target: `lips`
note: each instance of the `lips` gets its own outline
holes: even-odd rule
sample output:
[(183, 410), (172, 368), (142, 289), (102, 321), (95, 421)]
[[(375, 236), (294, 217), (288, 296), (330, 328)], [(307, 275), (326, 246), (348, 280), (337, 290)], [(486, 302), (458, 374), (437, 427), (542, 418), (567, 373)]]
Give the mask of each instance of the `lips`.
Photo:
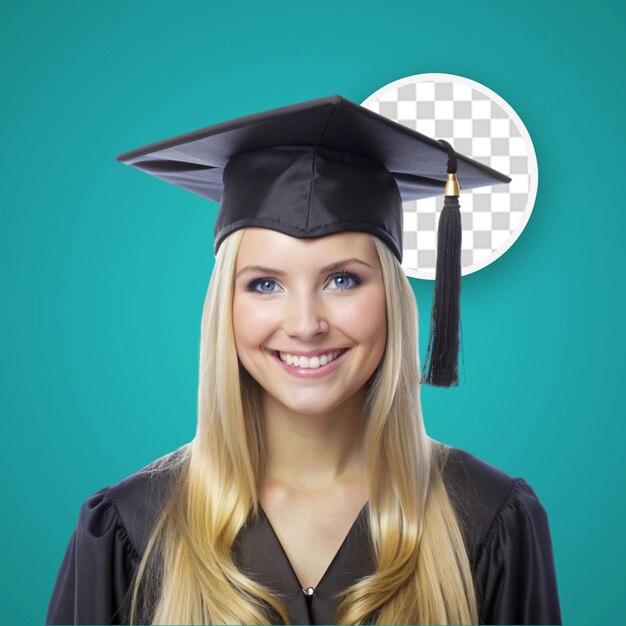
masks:
[[(309, 359), (316, 357), (320, 358), (324, 355), (330, 355), (335, 353), (334, 360), (340, 357), (348, 348), (336, 348), (332, 349), (310, 351), (307, 353), (295, 353), (287, 351), (282, 351), (283, 355), (289, 355), (299, 357), (305, 357)], [(281, 351), (271, 350), (272, 355), (276, 357), (282, 361), (280, 354)]]
[(343, 351), (349, 348), (340, 348), (330, 347), (328, 348), (323, 348), (310, 350), (306, 351), (288, 350), (280, 350), (280, 351), (267, 348), (269, 352), (278, 354), (279, 357), (281, 352), (284, 354), (291, 354), (292, 356), (305, 357), (310, 358), (314, 356), (320, 357), (324, 354), (328, 354), (332, 352), (339, 351)]
[(346, 358), (346, 354), (350, 351), (350, 348), (342, 348), (337, 357), (325, 365), (321, 365), (317, 368), (301, 368), (293, 365), (289, 365), (281, 360), (278, 351), (272, 350), (268, 350), (269, 353), (282, 369), (289, 374), (298, 378), (315, 378), (323, 376), (337, 369)]

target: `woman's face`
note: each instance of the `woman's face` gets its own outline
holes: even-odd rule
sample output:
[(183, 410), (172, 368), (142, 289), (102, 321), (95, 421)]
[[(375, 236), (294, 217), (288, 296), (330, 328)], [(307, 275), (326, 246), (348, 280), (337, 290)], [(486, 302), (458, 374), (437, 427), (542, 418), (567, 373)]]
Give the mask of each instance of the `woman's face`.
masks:
[(382, 358), (386, 341), (386, 308), (384, 287), (378, 255), (369, 235), (355, 232), (343, 233), (312, 239), (299, 239), (265, 228), (248, 228), (243, 236), (237, 258), (233, 313), (234, 334), (238, 357), (248, 372), (274, 400), (295, 412), (317, 414), (333, 410), (362, 388), (372, 375)]

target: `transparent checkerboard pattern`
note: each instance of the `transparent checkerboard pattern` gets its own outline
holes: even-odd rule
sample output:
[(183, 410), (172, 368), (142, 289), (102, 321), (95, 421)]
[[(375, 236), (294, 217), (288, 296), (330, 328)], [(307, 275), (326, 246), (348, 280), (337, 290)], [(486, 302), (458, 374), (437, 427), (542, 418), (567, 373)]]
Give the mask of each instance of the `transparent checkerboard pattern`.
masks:
[[(434, 138), (447, 140), (457, 151), (512, 177), (511, 183), (465, 191), (461, 190), (462, 246), (462, 273), (466, 274), (488, 264), (489, 256), (498, 257), (497, 250), (510, 247), (517, 227), (524, 218), (531, 186), (528, 148), (516, 123), (501, 106), (488, 96), (466, 84), (448, 81), (433, 80), (408, 84), (385, 91), (376, 101), (365, 106), (407, 127)], [(443, 205), (443, 196), (403, 203), (403, 266), (409, 275), (434, 280), (436, 263), (437, 226)]]

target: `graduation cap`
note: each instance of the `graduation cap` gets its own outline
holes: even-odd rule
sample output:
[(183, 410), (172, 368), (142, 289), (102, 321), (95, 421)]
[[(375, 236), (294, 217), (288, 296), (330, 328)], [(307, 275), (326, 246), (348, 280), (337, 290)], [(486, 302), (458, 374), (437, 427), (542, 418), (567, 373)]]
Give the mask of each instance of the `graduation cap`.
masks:
[(458, 384), (461, 262), (460, 190), (510, 182), (510, 177), (456, 152), (448, 142), (432, 139), (337, 95), (249, 115), (155, 143), (119, 155), (116, 159), (220, 204), (214, 232), (214, 253), (229, 234), (244, 227), (264, 227), (300, 238), (313, 238), (351, 230), (370, 233), (383, 240), (401, 263), (402, 259), (403, 221), (402, 202), (441, 195), (446, 196), (438, 227), (436, 274), (430, 336), (422, 383), (447, 387)]

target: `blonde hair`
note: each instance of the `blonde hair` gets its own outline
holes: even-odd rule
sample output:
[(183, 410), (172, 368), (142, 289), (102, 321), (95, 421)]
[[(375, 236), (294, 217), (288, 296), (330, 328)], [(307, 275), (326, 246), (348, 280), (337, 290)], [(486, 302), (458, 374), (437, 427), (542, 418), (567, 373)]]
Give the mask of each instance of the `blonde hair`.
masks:
[[(268, 605), (288, 624), (287, 610), (269, 589), (243, 574), (235, 565), (230, 550), (250, 514), (258, 515), (257, 484), (264, 471), (266, 455), (262, 430), (261, 389), (237, 360), (232, 324), (232, 304), (236, 259), (244, 228), (225, 238), (219, 249), (204, 306), (202, 321), (197, 430), (194, 439), (169, 460), (162, 469), (176, 469), (176, 481), (150, 536), (131, 589), (129, 623), (258, 624), (271, 622)], [(366, 620), (382, 624), (478, 624), (477, 604), (470, 566), (460, 527), (441, 474), (450, 448), (426, 436), (422, 418), (419, 393), (418, 319), (414, 295), (402, 267), (384, 243), (372, 236), (381, 263), (387, 306), (387, 340), (384, 355), (369, 384), (364, 410), (364, 446), (369, 476), (369, 524), (376, 570), (342, 592), (334, 624), (360, 624)]]

